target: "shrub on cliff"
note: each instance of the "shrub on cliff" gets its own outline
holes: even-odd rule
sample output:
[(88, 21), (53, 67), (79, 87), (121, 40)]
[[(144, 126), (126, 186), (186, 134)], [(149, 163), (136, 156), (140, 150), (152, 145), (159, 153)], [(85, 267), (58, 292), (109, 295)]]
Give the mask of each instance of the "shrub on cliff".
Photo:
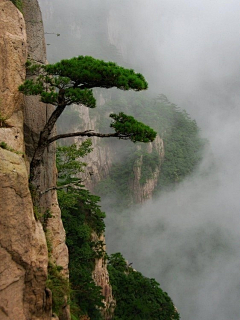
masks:
[(78, 160), (91, 152), (91, 139), (86, 139), (79, 148), (74, 144), (70, 146), (57, 147), (58, 188), (58, 199), (61, 210), (63, 223), (66, 233), (66, 241), (69, 252), (69, 273), (71, 286), (72, 290), (71, 295), (71, 300), (74, 305), (71, 308), (71, 312), (78, 318), (84, 315), (88, 315), (92, 319), (99, 320), (103, 318), (99, 309), (104, 307), (100, 286), (96, 286), (92, 278), (92, 273), (95, 263), (95, 259), (103, 255), (104, 253), (102, 241), (94, 241), (92, 235), (94, 231), (98, 236), (104, 232), (105, 226), (104, 221), (105, 213), (101, 211), (99, 204), (100, 198), (91, 194), (82, 184), (81, 179), (76, 178), (76, 174), (83, 171), (86, 164)]
[(179, 320), (179, 315), (171, 299), (166, 292), (163, 292), (158, 283), (153, 279), (149, 279), (128, 265), (120, 253), (115, 253), (110, 256), (109, 259), (108, 269), (114, 297), (116, 300), (116, 307), (113, 320)]

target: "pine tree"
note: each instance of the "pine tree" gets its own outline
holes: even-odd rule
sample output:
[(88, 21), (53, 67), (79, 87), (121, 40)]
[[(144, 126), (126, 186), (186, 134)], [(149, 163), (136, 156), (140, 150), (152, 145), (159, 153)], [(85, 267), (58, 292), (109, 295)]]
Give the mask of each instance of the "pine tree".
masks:
[(40, 134), (38, 145), (35, 151), (31, 162), (30, 175), (30, 180), (34, 181), (43, 157), (44, 150), (52, 142), (62, 138), (77, 136), (82, 136), (113, 137), (117, 137), (121, 139), (128, 139), (132, 141), (148, 142), (153, 141), (156, 136), (156, 132), (154, 130), (133, 118), (122, 113), (109, 115), (113, 120), (110, 126), (115, 130), (115, 133), (106, 134), (94, 132), (90, 130), (86, 131), (58, 135), (50, 138), (53, 129), (56, 122), (66, 107), (72, 104), (83, 105), (93, 109), (96, 105), (96, 101), (93, 95), (92, 89), (97, 87), (106, 89), (115, 87), (121, 90), (132, 90), (137, 91), (146, 90), (148, 86), (147, 82), (140, 73), (136, 73), (131, 69), (126, 69), (112, 62), (106, 62), (87, 56), (80, 56), (66, 60), (62, 60), (54, 64), (44, 65), (35, 64), (27, 62), (28, 71), (35, 76), (33, 79), (27, 80), (19, 87), (20, 92), (26, 95), (39, 95), (42, 102), (56, 106), (56, 107)]

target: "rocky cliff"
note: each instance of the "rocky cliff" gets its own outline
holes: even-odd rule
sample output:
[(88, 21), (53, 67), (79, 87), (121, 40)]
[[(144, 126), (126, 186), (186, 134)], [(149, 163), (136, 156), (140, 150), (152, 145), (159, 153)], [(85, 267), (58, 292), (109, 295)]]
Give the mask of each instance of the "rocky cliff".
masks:
[[(83, 179), (85, 187), (92, 192), (93, 192), (95, 185), (100, 181), (108, 176), (113, 160), (113, 155), (111, 151), (111, 147), (101, 139), (97, 137), (91, 138), (92, 144), (93, 149), (91, 153), (84, 157), (83, 161), (87, 164), (85, 172), (79, 176)], [(77, 123), (77, 127), (71, 129), (78, 132), (78, 128), (83, 131), (88, 130), (98, 131), (99, 115), (96, 111), (95, 116), (90, 116), (89, 109), (82, 105), (74, 107), (73, 105), (73, 109), (78, 115), (79, 119), (81, 119), (81, 124)], [(87, 138), (76, 137), (71, 141), (79, 145)]]
[[(52, 316), (52, 298), (50, 290), (46, 288), (49, 260), (56, 265), (62, 267), (62, 274), (68, 277), (68, 254), (65, 242), (65, 234), (61, 219), (61, 214), (58, 204), (56, 191), (43, 192), (56, 185), (55, 145), (50, 146), (45, 153), (38, 177), (38, 186), (43, 193), (39, 200), (40, 207), (34, 207), (28, 181), (30, 163), (41, 131), (52, 111), (51, 106), (39, 102), (38, 97), (24, 97), (18, 92), (18, 87), (27, 77), (25, 69), (25, 62), (30, 59), (39, 63), (46, 64), (46, 55), (43, 24), (41, 13), (37, 0), (23, 0), (23, 15), (10, 0), (3, 0), (0, 4), (1, 13), (0, 66), (1, 85), (0, 108), (0, 199), (0, 243), (1, 247), (0, 278), (0, 319), (22, 320), (35, 319), (49, 320)], [(93, 277), (97, 285), (102, 287), (106, 307), (105, 318), (110, 320), (114, 307), (114, 302), (105, 261), (97, 258)], [(99, 172), (96, 182), (108, 173), (109, 161), (106, 151), (96, 145), (89, 171)], [(82, 117), (88, 127), (94, 124), (85, 111), (87, 108), (81, 107)], [(70, 319), (69, 309), (66, 304), (63, 308), (60, 319), (66, 320)], [(44, 230), (40, 221), (46, 213), (50, 213), (45, 223)], [(99, 157), (101, 169), (105, 166), (105, 171), (104, 175), (94, 166), (99, 167)]]
[[(67, 248), (65, 244), (65, 234), (61, 219), (61, 213), (58, 205), (56, 191), (55, 190), (43, 194), (40, 200), (41, 209), (50, 210), (52, 218), (48, 219), (47, 227), (49, 238), (52, 244), (52, 255), (57, 265), (62, 266), (66, 274), (68, 274), (68, 257)], [(26, 24), (28, 52), (28, 57), (36, 62), (46, 64), (46, 50), (44, 36), (44, 31), (41, 12), (37, 0), (23, 0), (23, 11)], [(39, 102), (39, 98), (34, 96), (35, 97), (24, 97), (24, 131), (26, 147), (26, 154), (30, 162), (35, 147), (38, 141), (39, 135), (49, 117), (53, 111), (53, 107)], [(40, 170), (39, 181), (40, 190), (43, 192), (50, 187), (56, 186), (57, 171), (55, 164), (55, 144), (51, 144), (45, 152)]]
[[(23, 320), (50, 320), (52, 316), (52, 298), (50, 290), (46, 288), (49, 260), (54, 264), (61, 267), (63, 276), (68, 277), (68, 254), (65, 242), (65, 234), (61, 219), (61, 214), (58, 204), (56, 192), (52, 190), (45, 193), (44, 191), (56, 185), (55, 145), (50, 146), (45, 153), (38, 177), (38, 186), (43, 193), (39, 200), (39, 207), (34, 207), (28, 182), (29, 172), (29, 165), (41, 131), (52, 111), (50, 106), (39, 102), (37, 97), (23, 97), (18, 91), (18, 87), (28, 76), (25, 71), (25, 63), (28, 58), (39, 63), (46, 63), (46, 55), (43, 26), (41, 12), (37, 0), (22, 0), (23, 6), (23, 15), (10, 0), (1, 0), (0, 5), (0, 121), (0, 265), (0, 319)], [(94, 152), (86, 159), (88, 166), (84, 179), (87, 187), (92, 190), (96, 183), (107, 177), (113, 162), (113, 158), (108, 143), (101, 143), (97, 137), (94, 141)], [(97, 285), (101, 286), (105, 301), (106, 309), (104, 313), (105, 319), (111, 319), (115, 304), (104, 259), (96, 259), (93, 277)], [(141, 202), (151, 197), (159, 174), (159, 168), (154, 171), (151, 179), (147, 179), (144, 184), (140, 184), (141, 168), (141, 159), (134, 165), (134, 179), (130, 180), (131, 187), (134, 191), (135, 202)], [(95, 129), (98, 118), (90, 118), (87, 108), (83, 107), (79, 110), (84, 129)], [(159, 138), (154, 145), (149, 145), (149, 153), (155, 148), (161, 157), (163, 153), (163, 144)], [(67, 304), (63, 306), (60, 319), (65, 320), (70, 320), (69, 310)], [(44, 231), (41, 221), (45, 222)], [(103, 235), (99, 240), (104, 242)]]
[(22, 15), (10, 1), (4, 0), (0, 3), (1, 18), (0, 23), (1, 36), (0, 43), (0, 78), (1, 102), (0, 106), (1, 118), (0, 139), (4, 148), (0, 148), (0, 238), (1, 258), (0, 266), (1, 270), (0, 277), (0, 319), (7, 319), (46, 319), (50, 319), (51, 313), (51, 300), (46, 288), (48, 257), (46, 241), (42, 226), (34, 217), (31, 195), (28, 186), (28, 164), (24, 155), (23, 109), (24, 105), (23, 98), (18, 91), (18, 87), (25, 78), (25, 64), (27, 56), (27, 43), (25, 22)]
[[(151, 173), (151, 177), (147, 178), (142, 184), (141, 179), (143, 175), (143, 157), (141, 154), (140, 158), (135, 161), (133, 168), (133, 178), (129, 180), (129, 185), (132, 195), (132, 203), (142, 203), (147, 200), (152, 199), (154, 191), (160, 178), (161, 169), (160, 171), (160, 165), (155, 167)], [(150, 155), (155, 149), (159, 157), (161, 163), (164, 158), (164, 144), (162, 139), (158, 135), (153, 142), (148, 144), (147, 151)]]
[[(46, 237), (42, 225), (35, 215), (28, 183), (29, 163), (39, 134), (51, 111), (50, 107), (39, 103), (37, 99), (31, 98), (24, 99), (18, 92), (18, 87), (25, 79), (25, 63), (28, 56), (40, 63), (46, 63), (46, 57), (42, 19), (37, 0), (23, 0), (23, 15), (10, 0), (1, 0), (0, 5), (0, 132), (0, 257), (0, 319), (23, 320), (49, 320), (52, 316), (52, 308), (51, 293), (46, 287), (48, 260), (48, 251)], [(52, 217), (48, 220), (47, 227), (49, 237), (48, 242), (52, 242), (52, 250), (51, 257), (56, 264), (62, 266), (66, 276), (67, 274), (68, 256), (65, 241), (65, 234), (62, 224), (55, 191), (44, 195), (40, 201), (43, 210), (50, 210)], [(55, 154), (53, 146), (46, 152), (40, 174), (40, 187), (43, 191), (48, 187), (56, 184)], [(62, 319), (69, 319), (67, 307), (63, 314)]]

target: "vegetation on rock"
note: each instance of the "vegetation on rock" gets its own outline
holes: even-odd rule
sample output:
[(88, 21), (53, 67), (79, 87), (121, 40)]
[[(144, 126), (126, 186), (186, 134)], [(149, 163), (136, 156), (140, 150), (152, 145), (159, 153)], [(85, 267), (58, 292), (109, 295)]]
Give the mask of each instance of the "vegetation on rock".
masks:
[(119, 252), (109, 257), (108, 268), (110, 279), (113, 289), (113, 293), (116, 300), (116, 307), (113, 319), (118, 320), (179, 320), (179, 314), (173, 304), (171, 299), (166, 292), (163, 292), (158, 283), (153, 279), (146, 278), (139, 272), (135, 270), (131, 267), (130, 267)]
[(96, 286), (92, 278), (92, 272), (94, 268), (95, 260), (105, 254), (103, 247), (103, 242), (92, 240), (92, 233), (94, 232), (98, 235), (102, 234), (105, 228), (104, 219), (105, 215), (101, 210), (98, 204), (100, 198), (91, 194), (82, 184), (80, 179), (75, 177), (77, 173), (81, 172), (86, 164), (79, 161), (79, 157), (82, 157), (91, 151), (91, 142), (88, 138), (79, 148), (75, 144), (68, 147), (59, 147), (57, 151), (57, 166), (59, 174), (58, 185), (58, 199), (62, 214), (62, 218), (66, 234), (66, 241), (69, 251), (69, 264), (70, 280), (72, 291), (71, 298), (72, 302), (71, 311), (73, 315), (79, 318), (80, 316), (87, 315), (92, 319), (103, 319), (99, 309), (104, 307), (102, 300), (101, 288)]
[[(142, 120), (143, 118), (145, 123), (150, 124), (163, 140), (164, 144), (164, 158), (160, 159), (159, 151), (153, 148), (150, 153), (145, 145), (141, 145), (120, 144), (120, 142), (109, 143), (114, 153), (118, 155), (117, 150), (120, 148), (125, 160), (120, 162), (116, 157), (110, 170), (109, 175), (106, 179), (99, 182), (94, 191), (102, 197), (108, 197), (108, 205), (110, 198), (111, 207), (121, 211), (133, 203), (132, 192), (130, 189), (131, 182), (134, 178), (133, 169), (141, 158), (141, 171), (140, 184), (144, 184), (147, 180), (152, 178), (156, 168), (159, 168), (160, 174), (155, 191), (157, 193), (165, 189), (173, 188), (176, 184), (182, 181), (196, 169), (202, 158), (203, 150), (206, 141), (200, 137), (200, 130), (195, 121), (190, 118), (189, 115), (174, 104), (170, 103), (166, 97), (162, 95), (154, 99), (146, 95), (142, 95), (135, 97), (130, 94), (123, 96), (116, 92), (112, 95), (112, 99), (102, 106), (104, 112), (100, 115), (99, 125), (103, 131), (106, 126), (106, 120), (103, 113), (113, 112), (119, 108), (132, 114)], [(147, 104), (148, 108), (144, 108)]]
[(2, 141), (0, 143), (0, 148), (5, 149), (11, 152), (14, 152), (15, 153), (23, 156), (23, 153), (12, 148), (6, 143), (7, 142)]
[[(90, 140), (86, 140), (78, 149), (75, 144), (68, 147), (59, 147), (57, 153), (57, 164), (59, 172), (59, 183), (58, 198), (62, 213), (62, 217), (66, 233), (70, 259), (69, 267), (72, 292), (71, 298), (73, 305), (72, 311), (75, 317), (79, 317), (84, 315), (97, 320), (103, 319), (100, 311), (104, 306), (100, 287), (96, 286), (92, 278), (92, 272), (94, 268), (95, 259), (106, 256), (103, 246), (104, 244), (100, 241), (94, 241), (92, 236), (93, 232), (100, 236), (103, 233), (105, 228), (104, 220), (105, 215), (98, 205), (100, 198), (91, 194), (85, 189), (80, 180), (75, 177), (79, 170), (83, 171), (86, 164), (81, 162), (79, 157), (83, 157), (92, 150)], [(127, 266), (126, 262), (119, 253), (108, 258), (109, 260), (108, 268), (110, 276), (110, 280), (113, 290), (114, 297), (117, 301), (117, 307), (113, 319), (117, 320), (132, 319), (145, 319), (178, 320), (179, 316), (171, 300), (167, 294), (161, 290), (158, 283), (153, 279), (149, 279), (145, 277), (140, 273)], [(60, 187), (68, 186), (64, 188)]]
[(67, 278), (63, 276), (61, 272), (62, 268), (53, 263), (49, 263), (48, 268), (48, 277), (46, 285), (48, 289), (50, 289), (52, 293), (52, 312), (58, 315), (61, 315), (62, 311), (62, 309), (70, 302), (66, 300), (70, 297), (70, 286), (69, 282)]

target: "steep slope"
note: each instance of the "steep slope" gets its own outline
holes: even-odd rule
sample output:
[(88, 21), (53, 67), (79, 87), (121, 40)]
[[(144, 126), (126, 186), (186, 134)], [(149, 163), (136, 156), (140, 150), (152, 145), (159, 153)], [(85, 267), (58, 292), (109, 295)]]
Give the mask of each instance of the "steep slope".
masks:
[[(50, 210), (52, 217), (48, 219), (47, 229), (52, 245), (52, 255), (56, 262), (56, 264), (62, 266), (67, 274), (68, 257), (67, 248), (65, 244), (65, 234), (62, 223), (60, 210), (58, 205), (56, 191), (53, 191), (43, 194), (40, 200), (40, 205), (43, 210)], [(26, 23), (27, 33), (28, 57), (39, 63), (46, 64), (46, 52), (44, 36), (44, 32), (41, 12), (37, 0), (23, 0), (23, 11)], [(24, 131), (26, 147), (26, 154), (30, 162), (35, 147), (36, 147), (40, 133), (53, 110), (53, 107), (39, 102), (39, 98), (35, 96), (33, 97), (25, 97), (24, 118)], [(45, 152), (39, 176), (39, 180), (40, 190), (44, 192), (48, 188), (56, 185), (55, 149), (55, 145), (53, 143)]]
[(27, 53), (26, 34), (25, 23), (22, 15), (10, 1), (4, 0), (0, 3), (1, 20), (0, 25), (1, 34), (0, 45), (0, 74), (1, 102), (0, 107), (1, 117), (0, 140), (5, 148), (0, 148), (0, 234), (1, 258), (0, 266), (1, 270), (0, 285), (0, 316), (1, 320), (10, 319), (51, 319), (51, 299), (46, 287), (48, 256), (45, 236), (41, 224), (34, 217), (31, 197), (28, 185), (28, 176), (27, 163), (23, 155), (25, 150), (23, 139), (23, 100), (18, 91), (18, 87), (25, 78), (25, 64)]
[[(36, 215), (36, 210), (33, 206), (28, 183), (29, 165), (33, 151), (36, 145), (39, 134), (51, 111), (49, 107), (39, 103), (38, 99), (32, 98), (23, 99), (18, 90), (18, 86), (25, 80), (25, 64), (27, 56), (41, 63), (46, 63), (46, 55), (43, 26), (40, 8), (36, 0), (23, 0), (23, 14), (8, 0), (3, 0), (0, 4), (1, 19), (0, 24), (0, 124), (0, 243), (1, 252), (0, 269), (0, 319), (23, 320), (29, 319), (36, 320), (50, 320), (52, 316), (52, 298), (50, 290), (45, 287), (48, 274), (48, 251), (46, 237), (41, 223)], [(42, 212), (51, 211), (51, 217), (47, 222), (48, 243), (51, 243), (51, 257), (52, 261), (63, 268), (63, 274), (68, 276), (68, 254), (65, 242), (65, 234), (61, 219), (61, 215), (55, 192), (48, 192), (40, 200)], [(46, 152), (39, 177), (40, 188), (44, 191), (48, 187), (56, 184), (55, 147), (53, 146)], [(68, 307), (64, 306), (61, 319), (70, 319)]]

